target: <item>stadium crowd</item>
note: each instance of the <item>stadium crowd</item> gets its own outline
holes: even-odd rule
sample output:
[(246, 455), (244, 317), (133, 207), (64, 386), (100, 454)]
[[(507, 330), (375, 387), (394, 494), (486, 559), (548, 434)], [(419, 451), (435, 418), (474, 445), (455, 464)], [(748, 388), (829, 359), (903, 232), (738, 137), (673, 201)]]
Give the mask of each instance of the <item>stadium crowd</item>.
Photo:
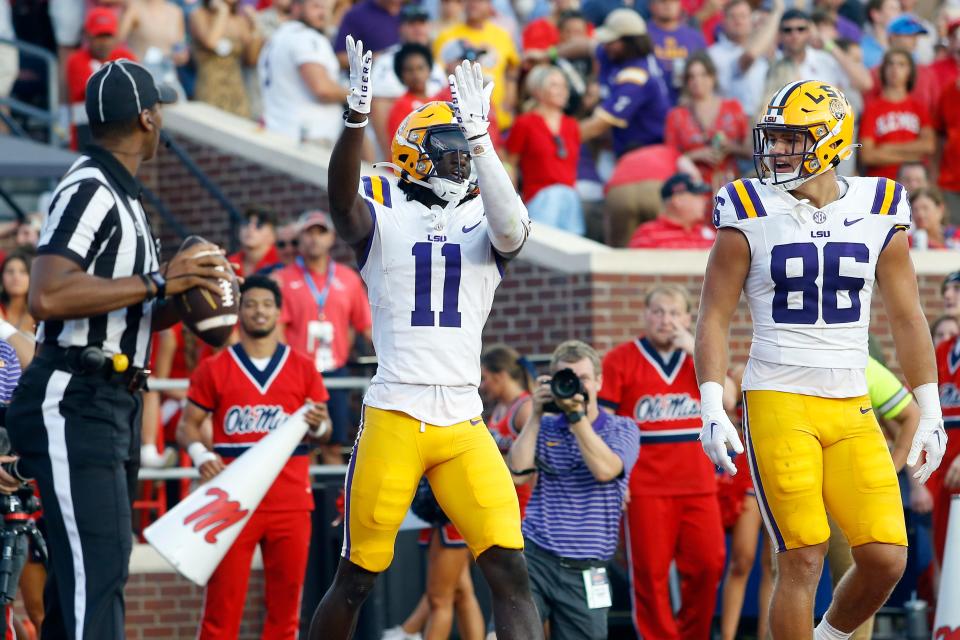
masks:
[[(709, 249), (715, 237), (708, 197), (728, 181), (753, 174), (751, 125), (764, 108), (762, 98), (792, 80), (815, 77), (842, 88), (858, 112), (860, 149), (840, 172), (897, 178), (908, 190), (914, 218), (911, 243), (917, 249), (960, 248), (960, 144), (960, 4), (891, 0), (815, 0), (804, 2), (733, 0), (515, 0), (359, 0), (182, 0), (51, 0), (47, 3), (0, 0), (0, 33), (57, 51), (64, 86), (62, 117), (77, 148), (90, 140), (84, 107), (85, 81), (107, 60), (134, 58), (183, 96), (258, 122), (267, 130), (305, 145), (330, 146), (340, 133), (342, 106), (347, 95), (345, 39), (349, 33), (373, 50), (375, 92), (364, 158), (372, 162), (391, 160), (390, 141), (406, 113), (430, 100), (450, 98), (446, 76), (463, 59), (479, 61), (495, 84), (493, 138), (534, 220), (619, 247)], [(665, 459), (655, 458), (657, 422), (695, 435), (700, 425), (698, 391), (693, 375), (689, 301), (684, 291), (668, 287), (649, 292), (639, 340), (602, 356), (583, 343), (558, 347), (549, 374), (571, 364), (586, 382), (589, 398), (584, 414), (605, 442), (601, 459), (574, 438), (541, 459), (538, 438), (557, 430), (562, 418), (542, 420), (545, 397), (528, 363), (508, 346), (489, 346), (484, 355), (482, 392), (490, 410), (488, 422), (513, 471), (530, 471), (517, 483), (522, 505), (532, 517), (523, 524), (537, 604), (549, 611), (555, 637), (583, 637), (600, 608), (564, 601), (559, 588), (570, 566), (548, 562), (571, 548), (570, 533), (585, 526), (562, 500), (577, 488), (590, 492), (594, 518), (613, 525), (597, 533), (590, 561), (572, 567), (594, 572), (613, 559), (624, 496), (628, 496), (624, 527), (635, 626), (646, 637), (703, 637), (714, 620), (714, 593), (722, 589), (721, 637), (735, 639), (748, 576), (756, 560), (764, 566), (760, 600), (769, 599), (770, 549), (757, 543), (762, 520), (743, 457), (737, 476), (718, 475), (690, 437), (681, 443), (691, 451)], [(351, 356), (369, 350), (370, 309), (357, 271), (331, 257), (337, 234), (324, 211), (278, 212), (250, 204), (240, 231), (241, 251), (229, 257), (239, 274), (273, 276), (282, 297), (277, 329), (291, 349), (310, 358), (326, 380), (348, 375)], [(453, 624), (454, 606), (463, 638), (486, 633), (466, 571), (469, 556), (449, 523), (438, 522), (424, 537), (435, 572), (419, 608), (385, 638), (435, 637)], [(186, 390), (145, 393), (142, 463), (149, 468), (190, 462), (189, 454), (174, 452)], [(914, 543), (943, 554), (945, 515), (935, 493), (960, 488), (960, 457), (944, 462), (944, 471), (930, 488), (901, 477)], [(39, 217), (5, 229), (17, 246), (0, 265), (2, 319), (29, 334), (35, 325), (25, 306), (31, 251), (38, 241)], [(186, 380), (213, 351), (180, 325), (154, 336), (154, 376)], [(874, 406), (895, 452), (914, 415), (909, 393), (883, 366), (879, 352), (872, 375), (879, 381)], [(353, 397), (344, 391), (330, 390), (332, 438), (318, 448), (317, 462), (341, 465), (359, 420)], [(42, 104), (39, 69), (0, 46), (0, 91)], [(943, 316), (932, 320), (932, 333), (938, 345), (960, 332), (960, 272), (943, 282)], [(911, 568), (900, 591), (936, 600), (937, 563)], [(36, 574), (27, 572), (22, 583), (33, 625), (43, 621)], [(669, 599), (669, 570), (674, 560), (681, 579), (681, 608), (675, 617)], [(620, 430), (609, 412), (632, 418), (640, 425), (639, 446)], [(727, 409), (737, 417), (740, 366), (729, 371)], [(717, 544), (724, 531), (731, 536), (728, 552)], [(655, 399), (662, 393), (676, 394), (667, 407)], [(664, 524), (656, 531), (641, 525), (653, 519)], [(761, 614), (756, 634), (762, 638), (767, 623)], [(560, 477), (582, 463), (580, 476)], [(837, 557), (835, 580), (847, 566)]]
[[(345, 38), (349, 32), (375, 52), (372, 79), (377, 85), (363, 159), (389, 162), (391, 141), (400, 121), (411, 109), (433, 99), (449, 99), (446, 76), (461, 59), (478, 60), (494, 82), (495, 143), (535, 220), (617, 246), (696, 248), (710, 242), (696, 215), (679, 213), (662, 188), (669, 177), (681, 172), (691, 179), (677, 188), (712, 193), (735, 176), (753, 175), (751, 125), (762, 110), (762, 97), (789, 81), (813, 76), (841, 88), (859, 113), (860, 150), (844, 163), (846, 171), (902, 179), (911, 191), (932, 188), (911, 240), (917, 248), (953, 248), (960, 209), (960, 161), (952, 150), (959, 135), (955, 81), (960, 73), (960, 8), (955, 3), (908, 0), (811, 0), (804, 2), (733, 0), (585, 0), (432, 0), (420, 3), (391, 0), (210, 0), (52, 0), (49, 4), (11, 0), (0, 3), (0, 32), (59, 52), (64, 104), (60, 119), (71, 128), (74, 146), (88, 140), (82, 102), (85, 81), (104, 61), (124, 57), (138, 60), (185, 96), (262, 124), (263, 128), (304, 144), (332, 145), (342, 126), (340, 114), (347, 92)], [(42, 70), (25, 56), (18, 76), (13, 50), (0, 47), (0, 91), (40, 105)], [(649, 221), (657, 223), (635, 235), (636, 227)]]

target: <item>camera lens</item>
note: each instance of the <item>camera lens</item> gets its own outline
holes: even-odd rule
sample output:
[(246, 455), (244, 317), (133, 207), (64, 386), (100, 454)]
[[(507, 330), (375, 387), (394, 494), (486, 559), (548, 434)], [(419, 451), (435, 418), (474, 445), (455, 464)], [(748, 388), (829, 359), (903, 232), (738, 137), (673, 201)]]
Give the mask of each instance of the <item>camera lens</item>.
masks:
[(551, 391), (554, 396), (558, 398), (565, 399), (570, 398), (581, 392), (582, 388), (579, 378), (571, 369), (564, 369), (557, 372), (551, 380)]

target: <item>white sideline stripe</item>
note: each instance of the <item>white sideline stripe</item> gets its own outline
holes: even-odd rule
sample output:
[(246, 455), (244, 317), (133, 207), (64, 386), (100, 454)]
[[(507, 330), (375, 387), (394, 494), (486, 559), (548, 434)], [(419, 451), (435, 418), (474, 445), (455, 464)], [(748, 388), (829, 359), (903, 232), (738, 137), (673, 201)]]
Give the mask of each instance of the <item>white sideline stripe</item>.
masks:
[(42, 408), (43, 422), (47, 432), (49, 453), (55, 493), (68, 538), (73, 560), (75, 636), (78, 640), (83, 638), (86, 598), (85, 588), (86, 580), (82, 546), (73, 505), (69, 463), (65, 435), (65, 420), (60, 411), (60, 404), (63, 399), (66, 387), (71, 379), (71, 374), (61, 371), (54, 371), (47, 383)]

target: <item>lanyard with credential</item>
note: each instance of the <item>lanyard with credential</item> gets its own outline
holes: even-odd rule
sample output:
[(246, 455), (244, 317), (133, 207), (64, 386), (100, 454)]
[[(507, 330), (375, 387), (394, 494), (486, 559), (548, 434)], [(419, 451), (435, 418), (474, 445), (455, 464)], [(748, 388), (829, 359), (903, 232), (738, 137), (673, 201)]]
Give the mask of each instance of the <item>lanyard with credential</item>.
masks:
[(323, 290), (318, 290), (317, 286), (312, 275), (306, 267), (303, 258), (298, 256), (296, 262), (302, 273), (306, 284), (315, 300), (318, 310), (319, 317), (323, 318), (323, 313), (325, 305), (335, 273), (335, 263), (331, 258), (329, 261), (326, 281)]

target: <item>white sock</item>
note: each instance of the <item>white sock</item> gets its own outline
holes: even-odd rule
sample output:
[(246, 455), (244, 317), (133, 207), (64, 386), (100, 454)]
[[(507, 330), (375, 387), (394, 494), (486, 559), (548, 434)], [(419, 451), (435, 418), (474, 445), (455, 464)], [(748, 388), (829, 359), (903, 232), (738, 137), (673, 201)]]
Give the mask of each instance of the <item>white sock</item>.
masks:
[(852, 636), (852, 632), (848, 633), (842, 632), (833, 627), (824, 616), (824, 617), (814, 630), (814, 640), (847, 640)]

